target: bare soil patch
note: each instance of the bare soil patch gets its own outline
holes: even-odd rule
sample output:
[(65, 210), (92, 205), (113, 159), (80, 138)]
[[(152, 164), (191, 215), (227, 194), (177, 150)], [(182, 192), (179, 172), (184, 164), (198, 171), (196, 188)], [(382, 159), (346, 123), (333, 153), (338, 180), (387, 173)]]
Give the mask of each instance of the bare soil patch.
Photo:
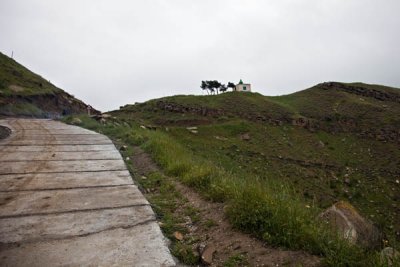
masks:
[(135, 168), (135, 170), (138, 174), (143, 175), (147, 175), (152, 172), (159, 171), (159, 170), (158, 166), (154, 163), (150, 156), (144, 151), (138, 147), (134, 147), (133, 149), (134, 157), (133, 163)]
[(11, 90), (14, 92), (19, 93), (17, 92), (22, 92), (26, 89), (25, 88), (17, 85), (10, 85), (9, 88)]

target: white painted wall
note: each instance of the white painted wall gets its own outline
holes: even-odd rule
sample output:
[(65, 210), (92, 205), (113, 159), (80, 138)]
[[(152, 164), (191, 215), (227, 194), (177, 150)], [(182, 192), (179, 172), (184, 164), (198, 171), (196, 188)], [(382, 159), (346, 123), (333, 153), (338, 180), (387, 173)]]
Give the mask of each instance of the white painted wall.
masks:
[(237, 84), (235, 88), (235, 91), (244, 92), (251, 92), (251, 84)]

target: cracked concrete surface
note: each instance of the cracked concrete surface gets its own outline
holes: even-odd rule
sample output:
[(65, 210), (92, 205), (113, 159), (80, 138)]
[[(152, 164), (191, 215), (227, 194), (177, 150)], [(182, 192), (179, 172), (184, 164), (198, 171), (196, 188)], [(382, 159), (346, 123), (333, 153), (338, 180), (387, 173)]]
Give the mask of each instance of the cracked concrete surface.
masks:
[(175, 266), (174, 262), (149, 204), (133, 182), (119, 153), (107, 137), (85, 129), (50, 120), (24, 119), (0, 119), (0, 124), (10, 128), (12, 132), (10, 137), (0, 142), (0, 266)]

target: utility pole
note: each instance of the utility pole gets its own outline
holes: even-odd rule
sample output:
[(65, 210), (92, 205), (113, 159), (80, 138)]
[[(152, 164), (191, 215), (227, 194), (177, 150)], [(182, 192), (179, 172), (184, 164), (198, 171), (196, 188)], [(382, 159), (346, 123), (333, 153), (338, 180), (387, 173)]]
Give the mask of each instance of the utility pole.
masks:
[(12, 50), (11, 58), (13, 58), (13, 52)]

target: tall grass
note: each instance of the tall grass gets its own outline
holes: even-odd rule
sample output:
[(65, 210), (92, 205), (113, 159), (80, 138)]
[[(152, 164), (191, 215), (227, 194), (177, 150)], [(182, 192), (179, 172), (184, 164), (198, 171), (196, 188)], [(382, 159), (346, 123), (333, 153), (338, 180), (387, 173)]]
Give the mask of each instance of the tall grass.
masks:
[(153, 157), (167, 175), (176, 177), (182, 182), (196, 189), (206, 197), (212, 200), (226, 203), (226, 214), (233, 226), (243, 231), (254, 235), (271, 245), (304, 250), (317, 255), (323, 256), (327, 266), (369, 266), (376, 261), (376, 257), (371, 260), (372, 256), (357, 246), (350, 244), (333, 233), (329, 227), (316, 219), (319, 210), (315, 207), (307, 205), (294, 191), (288, 184), (274, 180), (260, 181), (257, 177), (239, 176), (213, 164), (213, 162), (195, 155), (167, 133), (162, 131), (150, 131), (136, 126), (120, 125), (116, 126), (112, 124), (103, 126), (83, 116), (83, 126), (102, 132), (114, 138), (120, 139), (127, 144), (139, 145)]

